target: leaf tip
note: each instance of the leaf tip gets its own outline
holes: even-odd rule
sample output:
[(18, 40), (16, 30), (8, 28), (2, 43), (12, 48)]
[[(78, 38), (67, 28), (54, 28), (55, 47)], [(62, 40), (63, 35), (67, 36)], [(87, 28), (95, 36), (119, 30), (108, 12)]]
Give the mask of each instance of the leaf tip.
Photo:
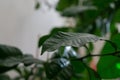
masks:
[(42, 48), (41, 54), (39, 55), (43, 55), (44, 51), (45, 52)]
[(43, 51), (42, 50), (40, 55), (43, 55)]

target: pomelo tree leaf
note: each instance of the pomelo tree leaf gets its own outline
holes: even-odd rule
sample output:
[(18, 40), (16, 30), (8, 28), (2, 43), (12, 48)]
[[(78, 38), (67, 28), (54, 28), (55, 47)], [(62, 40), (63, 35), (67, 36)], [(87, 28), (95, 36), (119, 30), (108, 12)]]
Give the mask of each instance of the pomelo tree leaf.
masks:
[[(112, 79), (117, 78), (120, 76), (120, 70), (119, 66), (120, 62), (120, 56), (119, 58), (120, 53), (117, 53), (119, 54), (104, 56), (100, 57), (100, 59), (97, 65), (98, 72), (102, 78), (109, 79), (114, 78)], [(113, 47), (115, 46), (112, 47), (109, 43), (105, 43), (105, 45), (102, 50), (101, 53), (102, 54), (108, 54), (112, 52), (114, 53), (115, 51)], [(120, 44), (119, 46), (120, 42), (120, 34), (115, 34), (117, 35), (113, 35), (111, 38), (111, 41), (115, 43), (117, 45), (118, 51), (120, 48)]]
[(80, 47), (88, 43), (89, 42), (95, 42), (99, 40), (101, 38), (94, 35), (85, 33), (71, 33), (67, 32), (69, 33), (65, 32), (58, 32), (58, 33), (54, 35), (45, 41), (42, 46), (42, 53), (40, 54), (42, 54), (46, 51), (50, 52), (55, 50), (61, 47), (62, 46), (67, 46)]
[(120, 74), (120, 67), (119, 66), (120, 62), (120, 58), (119, 58), (115, 56), (103, 56), (105, 57), (101, 57), (99, 62), (98, 63), (97, 67), (98, 71), (98, 72), (103, 79), (112, 79), (119, 78)]

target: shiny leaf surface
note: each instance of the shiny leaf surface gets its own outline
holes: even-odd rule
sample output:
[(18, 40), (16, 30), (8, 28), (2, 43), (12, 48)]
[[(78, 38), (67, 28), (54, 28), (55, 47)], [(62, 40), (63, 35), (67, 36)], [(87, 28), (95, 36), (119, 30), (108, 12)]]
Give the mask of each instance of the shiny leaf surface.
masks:
[(49, 51), (53, 51), (61, 47), (62, 46), (67, 46), (80, 47), (88, 43), (89, 42), (94, 42), (100, 39), (99, 38), (99, 37), (96, 36), (91, 34), (83, 33), (70, 33), (62, 32), (58, 32), (58, 33), (51, 37), (45, 41), (42, 47), (42, 54), (46, 51), (51, 52)]

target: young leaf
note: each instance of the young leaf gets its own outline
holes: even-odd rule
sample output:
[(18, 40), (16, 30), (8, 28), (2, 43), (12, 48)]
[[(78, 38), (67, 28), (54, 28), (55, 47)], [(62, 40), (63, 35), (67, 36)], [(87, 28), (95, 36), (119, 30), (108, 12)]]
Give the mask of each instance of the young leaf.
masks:
[(80, 47), (84, 45), (89, 42), (94, 42), (100, 39), (100, 38), (94, 35), (85, 33), (70, 33), (62, 32), (58, 32), (57, 34), (51, 37), (44, 42), (42, 48), (42, 53), (40, 54), (42, 54), (46, 51), (51, 52), (49, 51), (53, 51), (61, 47), (62, 46), (67, 46)]

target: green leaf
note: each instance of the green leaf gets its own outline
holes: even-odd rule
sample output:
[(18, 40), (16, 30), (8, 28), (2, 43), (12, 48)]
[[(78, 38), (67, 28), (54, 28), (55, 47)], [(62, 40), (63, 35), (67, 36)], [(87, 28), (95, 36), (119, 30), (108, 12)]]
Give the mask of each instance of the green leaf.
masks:
[[(115, 52), (116, 48), (120, 49), (120, 44), (119, 46), (120, 42), (120, 34), (116, 34), (112, 36), (111, 37), (110, 43), (106, 42), (102, 50), (101, 49), (101, 54), (107, 54), (113, 52)], [(112, 42), (112, 43), (111, 44), (111, 42)]]
[(18, 64), (23, 63), (25, 64), (23, 65), (30, 65), (34, 63), (39, 63), (43, 62), (39, 60), (34, 58), (30, 55), (26, 55), (22, 56), (18, 56), (14, 57), (9, 57), (6, 59), (1, 60), (0, 58), (0, 66), (9, 67), (17, 66)]
[(2, 73), (8, 71), (8, 70), (16, 68), (18, 64), (19, 65), (21, 63), (22, 63), (26, 66), (28, 66), (34, 63), (40, 64), (44, 62), (42, 61), (41, 61), (32, 57), (31, 55), (26, 55), (22, 56), (10, 57), (9, 57), (5, 59), (0, 59), (0, 73)]
[(62, 12), (62, 16), (73, 17), (71, 16), (76, 16), (80, 13), (90, 10), (96, 10), (96, 7), (92, 6), (72, 6), (67, 8)]
[(89, 43), (88, 47), (91, 52), (93, 51), (94, 47), (93, 43)]
[(50, 62), (45, 64), (46, 76), (47, 74), (48, 79), (53, 80), (70, 80), (71, 76), (72, 78), (73, 72), (71, 65), (70, 67), (69, 61), (63, 58), (57, 58), (59, 59), (55, 59)]
[(75, 72), (76, 73), (82, 73), (85, 69), (85, 67), (81, 61), (71, 61), (71, 66), (72, 64), (73, 69)]
[(79, 0), (59, 0), (59, 1), (56, 7), (56, 10), (61, 11), (62, 11), (67, 8), (71, 6), (76, 5), (78, 4)]
[(28, 66), (32, 64), (43, 64), (45, 62), (43, 61), (35, 58), (31, 55), (24, 55), (21, 61), (23, 63), (24, 63), (25, 66)]
[(80, 47), (84, 45), (89, 42), (94, 42), (100, 39), (99, 38), (99, 37), (96, 36), (91, 34), (83, 33), (70, 33), (62, 32), (58, 32), (57, 34), (53, 36), (46, 40), (42, 47), (42, 53), (40, 54), (42, 54), (46, 51), (50, 51), (48, 52), (53, 51), (61, 47), (62, 46), (67, 46)]
[(105, 9), (105, 8), (109, 7), (109, 6), (111, 2), (116, 1), (114, 0), (92, 0), (94, 5), (98, 8), (101, 9)]
[(119, 58), (115, 56), (103, 56), (105, 57), (101, 57), (99, 62), (98, 63), (97, 67), (98, 71), (98, 72), (103, 79), (112, 79), (119, 78), (120, 76), (120, 70), (119, 66), (120, 62), (120, 58)]
[(118, 46), (116, 45), (117, 44), (109, 40), (105, 40), (108, 42), (109, 42), (114, 49), (116, 52), (118, 48)]
[(120, 42), (120, 33), (119, 33), (117, 34), (116, 34), (112, 36), (111, 37), (111, 41), (115, 43), (116, 44), (118, 49), (120, 49), (120, 44), (119, 46)]
[(22, 53), (18, 48), (6, 45), (1, 45), (0, 43), (0, 59), (4, 59), (11, 56), (22, 56)]
[[(119, 71), (118, 67), (119, 69), (120, 58), (118, 58), (118, 55), (120, 54), (113, 56), (107, 56), (101, 57), (99, 61), (97, 66), (98, 70), (98, 72), (102, 78), (108, 78), (106, 79), (114, 78), (118, 78), (120, 75), (120, 71)], [(114, 45), (113, 47), (108, 43), (106, 43), (101, 52), (101, 54), (107, 54), (113, 52), (115, 52), (114, 47), (113, 49)], [(111, 41), (115, 43), (116, 44), (118, 49), (120, 49), (120, 44), (119, 46), (120, 42), (120, 34), (115, 34), (117, 35), (113, 35), (111, 38)], [(118, 68), (115, 67), (117, 66)]]
[(100, 53), (103, 54), (107, 54), (115, 51), (115, 50), (111, 45), (110, 43), (106, 42), (103, 48)]
[(0, 73), (2, 73), (12, 69), (16, 68), (18, 64), (19, 66), (20, 63), (24, 63), (26, 66), (34, 63), (39, 63), (42, 62), (36, 59), (31, 56), (27, 55), (23, 55), (21, 51), (17, 48), (15, 47), (4, 45), (0, 45)]
[(46, 40), (51, 36), (49, 35), (44, 35), (46, 36), (42, 36), (39, 40), (38, 47), (41, 47)]
[(58, 27), (53, 28), (50, 32), (51, 35), (53, 35), (57, 33), (58, 31), (67, 32), (74, 30), (74, 28), (68, 27), (63, 26), (63, 27), (58, 28)]
[(35, 6), (35, 8), (36, 10), (40, 8), (40, 3), (38, 1)]
[(120, 22), (120, 9), (118, 9), (115, 14), (115, 15), (113, 19), (114, 22)]
[[(72, 62), (73, 70), (75, 70), (76, 73), (80, 73), (84, 71), (86, 69), (89, 75), (88, 74), (89, 80), (101, 80), (101, 78), (99, 74), (88, 66), (88, 64), (87, 66), (84, 62), (80, 61), (74, 62), (73, 60), (74, 64)], [(85, 77), (87, 76), (83, 74)]]
[[(112, 36), (118, 33), (118, 30), (116, 26), (116, 23), (111, 23), (110, 28), (110, 32), (112, 33), (111, 36)], [(114, 20), (114, 19), (113, 18), (113, 20)]]
[[(86, 11), (83, 16), (82, 14), (83, 19), (84, 18), (83, 24), (87, 26), (90, 24), (93, 24), (95, 22), (97, 22), (95, 21), (101, 17), (101, 19), (104, 18), (102, 19), (107, 18), (108, 18), (110, 14), (115, 12), (112, 12), (113, 9), (109, 6), (112, 4), (113, 5), (115, 4), (111, 2), (114, 2), (116, 0), (92, 0), (91, 3), (92, 1), (93, 5), (98, 9), (93, 11), (93, 10)], [(96, 25), (92, 25), (94, 26)], [(103, 23), (103, 22), (102, 21), (102, 23)], [(93, 27), (93, 29), (94, 29), (94, 28)], [(111, 13), (110, 13), (110, 12), (111, 12)]]

